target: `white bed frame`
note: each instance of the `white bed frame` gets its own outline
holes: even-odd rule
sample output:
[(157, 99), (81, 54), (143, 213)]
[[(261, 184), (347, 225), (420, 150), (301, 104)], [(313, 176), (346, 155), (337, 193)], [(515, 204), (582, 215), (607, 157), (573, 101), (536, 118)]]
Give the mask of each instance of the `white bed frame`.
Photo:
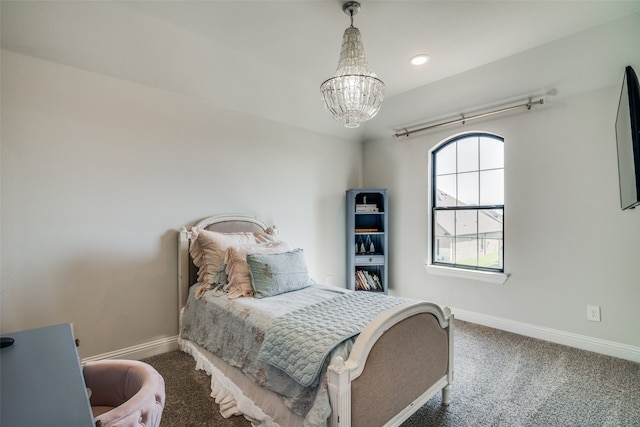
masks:
[[(439, 392), (442, 392), (442, 405), (450, 404), (450, 389), (453, 378), (453, 341), (454, 319), (449, 309), (429, 302), (417, 302), (397, 306), (380, 314), (360, 333), (347, 360), (338, 357), (331, 361), (328, 371), (328, 388), (332, 411), (328, 424), (333, 427), (368, 426), (385, 419), (384, 426), (398, 426)], [(269, 226), (260, 219), (245, 215), (217, 215), (200, 220), (195, 226), (221, 232), (266, 230)], [(178, 258), (178, 286), (180, 323), (190, 287), (190, 268), (189, 245), (191, 233), (184, 226), (179, 233)], [(372, 385), (376, 391), (375, 399), (371, 403), (371, 391)], [(411, 341), (411, 347), (397, 344)], [(413, 397), (406, 398), (405, 391)]]

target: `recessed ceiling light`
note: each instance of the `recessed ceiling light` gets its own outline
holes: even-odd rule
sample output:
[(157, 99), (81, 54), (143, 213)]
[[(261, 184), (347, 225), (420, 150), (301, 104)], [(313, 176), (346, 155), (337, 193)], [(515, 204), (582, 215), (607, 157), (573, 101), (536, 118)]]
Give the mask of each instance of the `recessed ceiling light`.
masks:
[(424, 64), (429, 61), (430, 57), (426, 54), (423, 54), (414, 56), (410, 59), (410, 63), (413, 65), (420, 65)]

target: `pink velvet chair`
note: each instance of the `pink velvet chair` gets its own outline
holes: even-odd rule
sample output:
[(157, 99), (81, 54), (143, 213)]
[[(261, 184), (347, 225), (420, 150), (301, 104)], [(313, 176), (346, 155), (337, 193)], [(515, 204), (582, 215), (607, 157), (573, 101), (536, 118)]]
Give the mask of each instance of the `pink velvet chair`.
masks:
[(90, 392), (90, 401), (96, 426), (109, 427), (159, 427), (165, 401), (165, 386), (163, 377), (151, 366), (143, 362), (127, 360), (103, 360), (84, 364), (83, 371), (86, 385)]

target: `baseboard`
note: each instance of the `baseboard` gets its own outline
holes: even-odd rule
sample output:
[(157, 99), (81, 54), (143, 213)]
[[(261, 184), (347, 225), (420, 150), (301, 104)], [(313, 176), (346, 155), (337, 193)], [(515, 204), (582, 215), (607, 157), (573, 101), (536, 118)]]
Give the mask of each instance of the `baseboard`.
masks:
[(538, 326), (460, 309), (451, 308), (455, 318), (493, 328), (551, 342), (615, 357), (640, 363), (640, 347), (633, 346), (586, 336)]
[(83, 363), (107, 359), (116, 359), (139, 360), (160, 354), (179, 349), (178, 340), (178, 336), (173, 336), (133, 346), (81, 359)]

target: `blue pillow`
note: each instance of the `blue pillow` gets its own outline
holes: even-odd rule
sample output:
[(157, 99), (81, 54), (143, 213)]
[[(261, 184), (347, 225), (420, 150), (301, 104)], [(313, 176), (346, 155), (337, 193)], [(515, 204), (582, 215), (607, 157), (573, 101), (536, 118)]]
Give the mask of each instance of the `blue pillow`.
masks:
[(251, 281), (255, 298), (263, 298), (305, 288), (315, 284), (309, 276), (302, 249), (296, 249), (288, 252), (273, 254), (248, 253), (246, 257), (251, 277)]

